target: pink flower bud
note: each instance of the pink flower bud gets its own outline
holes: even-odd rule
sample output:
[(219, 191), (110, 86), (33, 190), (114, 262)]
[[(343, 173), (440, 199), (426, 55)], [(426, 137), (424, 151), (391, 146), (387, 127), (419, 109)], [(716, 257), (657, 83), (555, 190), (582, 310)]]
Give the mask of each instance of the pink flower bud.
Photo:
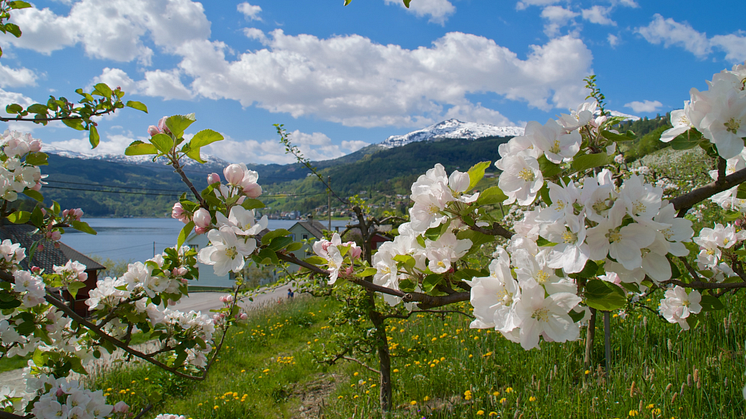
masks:
[(56, 397), (60, 397), (66, 394), (62, 388), (57, 388), (56, 392), (55, 393)]
[(240, 312), (239, 318), (240, 320), (244, 320), (248, 319), (248, 317), (247, 313), (243, 312), (241, 314)]
[(82, 272), (78, 274), (78, 281), (83, 282), (85, 282), (88, 278), (88, 274), (84, 272)]
[(166, 120), (169, 118), (166, 115), (159, 120), (157, 129), (162, 133), (166, 133), (169, 134), (171, 133), (166, 124)]
[(231, 303), (233, 300), (233, 296), (231, 295), (225, 295), (220, 297), (220, 301), (227, 304), (227, 303)]
[(31, 189), (38, 192), (41, 189), (42, 185), (40, 182), (37, 182)]
[(58, 231), (52, 231), (50, 234), (50, 239), (54, 241), (57, 241), (61, 239), (61, 233)]
[(113, 411), (116, 413), (127, 413), (129, 410), (129, 406), (123, 401), (118, 401), (113, 407)]
[(351, 266), (349, 267), (347, 267), (344, 274), (345, 277), (350, 277), (353, 275), (354, 271), (353, 267)]
[(40, 274), (42, 270), (41, 268), (37, 266), (32, 266), (30, 270), (35, 274)]
[(74, 212), (74, 218), (75, 216), (76, 220), (80, 221), (80, 220), (84, 214), (83, 210), (81, 208), (77, 208), (72, 210), (73, 214)]
[(40, 243), (37, 246), (37, 251), (42, 252), (44, 249), (44, 245)]
[(175, 203), (172, 209), (172, 218), (178, 219), (179, 220), (185, 224), (189, 223), (189, 219), (188, 215), (183, 208), (183, 206), (178, 202), (176, 203)]
[(262, 193), (262, 188), (259, 184), (255, 183), (250, 183), (246, 185), (245, 185), (243, 189), (243, 193), (249, 197), (251, 198), (255, 198), (259, 197)]
[(160, 131), (157, 126), (151, 125), (150, 125), (147, 130), (148, 133), (151, 137), (156, 135), (160, 133)]
[(350, 247), (349, 254), (351, 258), (352, 259), (356, 259), (360, 257), (362, 253), (362, 249), (361, 248), (357, 246)]
[(177, 267), (172, 270), (174, 276), (179, 277), (186, 275), (186, 274), (188, 271), (186, 268), (182, 267)]
[(42, 145), (41, 141), (37, 139), (33, 139), (29, 144), (29, 151), (33, 152), (37, 152), (41, 151)]
[(62, 217), (65, 218), (68, 216), (70, 210), (68, 209), (66, 209), (62, 211)]
[(209, 230), (209, 228), (197, 227), (195, 227), (195, 233), (198, 235), (204, 234), (208, 232)]
[(247, 168), (243, 165), (235, 164), (231, 164), (224, 169), (223, 173), (228, 183), (232, 185), (240, 185), (244, 177)]
[(193, 220), (196, 226), (205, 229), (209, 228), (211, 224), (211, 215), (209, 211), (203, 208), (199, 208), (193, 215)]
[(187, 284), (188, 282), (189, 281), (185, 278), (181, 278), (180, 280), (182, 283), (183, 284)]
[(216, 173), (212, 173), (208, 175), (207, 180), (208, 184), (213, 185), (211, 184), (219, 183), (221, 180), (218, 174)]

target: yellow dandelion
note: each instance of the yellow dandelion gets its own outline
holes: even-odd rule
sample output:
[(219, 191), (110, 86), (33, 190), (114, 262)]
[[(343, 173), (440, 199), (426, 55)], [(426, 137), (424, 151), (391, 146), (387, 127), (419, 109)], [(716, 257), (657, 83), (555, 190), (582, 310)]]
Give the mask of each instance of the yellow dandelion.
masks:
[(512, 387), (507, 387), (505, 390), (508, 394), (513, 392), (514, 391)]
[(478, 410), (476, 414), (478, 415), (476, 416), (480, 416), (484, 415), (485, 412), (482, 410)]
[(631, 410), (628, 412), (628, 416), (633, 417), (635, 417), (639, 415), (639, 412), (636, 410)]
[(532, 396), (530, 396), (529, 399), (530, 402), (533, 402), (537, 400), (536, 397)]
[(411, 405), (413, 406), (417, 404), (417, 401), (413, 400), (410, 402), (410, 406)]

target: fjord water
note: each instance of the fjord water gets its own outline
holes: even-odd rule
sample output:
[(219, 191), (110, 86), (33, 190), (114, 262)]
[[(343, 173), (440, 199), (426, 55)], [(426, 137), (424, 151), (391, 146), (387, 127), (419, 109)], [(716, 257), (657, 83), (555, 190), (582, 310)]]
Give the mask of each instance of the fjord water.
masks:
[[(179, 221), (171, 218), (83, 218), (93, 229), (97, 231), (97, 235), (91, 235), (68, 228), (62, 237), (61, 241), (76, 250), (89, 256), (95, 255), (105, 259), (132, 261), (144, 261), (162, 252), (167, 247), (175, 246), (179, 232), (185, 225)], [(288, 229), (295, 224), (298, 220), (270, 220), (268, 227), (271, 230), (282, 228)], [(332, 226), (344, 226), (348, 222), (332, 220)], [(327, 221), (322, 221), (323, 226), (327, 225)]]

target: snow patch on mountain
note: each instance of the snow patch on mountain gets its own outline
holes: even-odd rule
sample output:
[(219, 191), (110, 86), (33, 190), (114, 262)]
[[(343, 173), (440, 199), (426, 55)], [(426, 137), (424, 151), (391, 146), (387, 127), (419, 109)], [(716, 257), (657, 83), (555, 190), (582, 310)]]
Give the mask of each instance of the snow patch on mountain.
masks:
[(483, 123), (463, 122), (456, 119), (450, 119), (407, 134), (391, 136), (378, 145), (387, 148), (392, 148), (402, 146), (413, 142), (424, 141), (432, 141), (444, 139), (465, 139), (474, 140), (487, 137), (511, 137), (524, 135), (524, 128), (515, 126), (497, 126)]

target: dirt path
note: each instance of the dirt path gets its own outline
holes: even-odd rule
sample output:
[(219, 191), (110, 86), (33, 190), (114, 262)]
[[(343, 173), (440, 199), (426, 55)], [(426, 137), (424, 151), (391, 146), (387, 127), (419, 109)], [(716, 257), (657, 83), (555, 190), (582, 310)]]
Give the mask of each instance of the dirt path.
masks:
[[(226, 295), (228, 293), (206, 292), (194, 292), (177, 303), (172, 308), (182, 311), (200, 311), (209, 315), (209, 310), (220, 308), (223, 304), (219, 301), (220, 296)], [(292, 286), (287, 285), (276, 288), (265, 288), (262, 292), (253, 296), (253, 301), (245, 300), (239, 304), (246, 310), (260, 309), (268, 304), (287, 298), (287, 290)], [(25, 392), (26, 386), (23, 376), (23, 369), (16, 370), (0, 373), (0, 387), (7, 387), (11, 390), (15, 390), (17, 394)], [(124, 355), (124, 351), (118, 350), (112, 354), (108, 354), (105, 350), (101, 359), (95, 360), (93, 366), (87, 366), (88, 371), (92, 371), (109, 365), (117, 360), (123, 359)], [(155, 345), (146, 343), (137, 347), (138, 349), (143, 350), (151, 349)]]

